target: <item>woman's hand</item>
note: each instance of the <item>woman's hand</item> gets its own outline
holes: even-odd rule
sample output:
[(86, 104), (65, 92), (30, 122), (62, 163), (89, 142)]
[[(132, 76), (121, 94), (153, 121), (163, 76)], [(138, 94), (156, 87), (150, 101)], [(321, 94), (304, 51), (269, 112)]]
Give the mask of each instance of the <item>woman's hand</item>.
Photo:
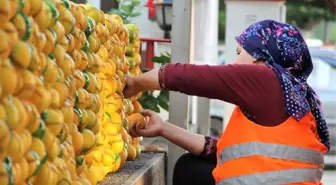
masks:
[(129, 98), (139, 93), (140, 92), (151, 90), (161, 90), (158, 77), (158, 70), (156, 69), (154, 69), (150, 71), (142, 74), (138, 76), (133, 77), (129, 76), (126, 77), (126, 86), (123, 92), (125, 98)]
[(124, 96), (125, 98), (129, 98), (143, 91), (142, 87), (137, 83), (137, 79), (136, 79), (137, 77), (126, 76), (126, 85), (123, 91)]
[(145, 116), (146, 120), (145, 127), (144, 129), (139, 128), (141, 127), (139, 123), (135, 124), (134, 123), (130, 129), (130, 134), (134, 137), (144, 136), (145, 137), (154, 137), (161, 136), (163, 131), (163, 129), (165, 122), (155, 113), (149, 110), (146, 110), (142, 112), (143, 116)]

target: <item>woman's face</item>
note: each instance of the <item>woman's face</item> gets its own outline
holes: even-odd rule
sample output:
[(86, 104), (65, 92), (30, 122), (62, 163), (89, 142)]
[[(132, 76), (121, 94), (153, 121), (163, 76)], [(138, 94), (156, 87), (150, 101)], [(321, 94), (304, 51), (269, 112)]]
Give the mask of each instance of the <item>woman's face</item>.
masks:
[(233, 63), (238, 64), (255, 64), (253, 63), (257, 60), (255, 59), (245, 50), (239, 45), (237, 48), (237, 58), (235, 62)]

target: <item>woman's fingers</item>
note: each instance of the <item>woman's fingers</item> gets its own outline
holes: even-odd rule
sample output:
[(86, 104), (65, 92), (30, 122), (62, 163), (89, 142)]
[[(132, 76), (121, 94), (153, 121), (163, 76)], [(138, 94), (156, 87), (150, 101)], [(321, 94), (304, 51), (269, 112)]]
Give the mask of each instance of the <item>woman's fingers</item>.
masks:
[(145, 128), (141, 128), (141, 124), (139, 123), (137, 123), (136, 126), (136, 132), (141, 136), (146, 136), (146, 133), (149, 131)]
[(140, 113), (144, 116), (152, 117), (154, 114), (152, 111), (148, 110), (144, 110)]
[(129, 130), (130, 130), (130, 135), (133, 137), (139, 137), (139, 133), (138, 135), (137, 128), (136, 128), (138, 124), (139, 123), (136, 123), (132, 125)]

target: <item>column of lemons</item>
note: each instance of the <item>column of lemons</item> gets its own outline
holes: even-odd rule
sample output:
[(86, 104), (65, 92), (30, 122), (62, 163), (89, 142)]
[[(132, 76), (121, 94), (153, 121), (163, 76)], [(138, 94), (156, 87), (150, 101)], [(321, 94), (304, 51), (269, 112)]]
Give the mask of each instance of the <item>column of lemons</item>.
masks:
[[(86, 5), (77, 4), (70, 2), (70, 10), (75, 19), (75, 26), (70, 34), (66, 35), (69, 41), (69, 46), (67, 50), (74, 62), (74, 71), (72, 74), (75, 82), (74, 93), (74, 120), (71, 125), (71, 129), (72, 144), (75, 155), (76, 172), (73, 176), (77, 184), (79, 183), (86, 184), (84, 183), (96, 184), (98, 180), (101, 180), (105, 177), (106, 173), (103, 166), (94, 166), (84, 158), (84, 155), (89, 155), (95, 149), (97, 142), (97, 138), (96, 136), (99, 132), (101, 126), (99, 117), (100, 118), (102, 114), (102, 103), (99, 94), (102, 88), (102, 84), (99, 78), (97, 78), (97, 74), (100, 70), (100, 66), (102, 62), (101, 58), (97, 53), (99, 44), (95, 45), (90, 43), (90, 38), (93, 37), (95, 42), (99, 39), (95, 35), (96, 25), (104, 20), (102, 16), (98, 17), (95, 21), (88, 13), (86, 9)], [(97, 174), (101, 177), (98, 179)]]
[[(57, 153), (57, 146), (54, 151), (46, 147), (45, 142), (45, 134), (48, 128), (43, 119), (40, 119), (40, 114), (56, 105), (51, 103), (51, 96), (53, 89), (54, 76), (61, 77), (61, 75), (54, 64), (53, 60), (47, 57), (47, 51), (44, 46), (37, 47), (35, 34), (39, 33), (44, 34), (52, 28), (53, 24), (57, 18), (52, 5), (47, 2), (22, 0), (11, 0), (9, 1), (1, 1), (1, 27), (0, 32), (1, 38), (0, 45), (1, 49), (0, 70), (1, 103), (0, 108), (1, 116), (0, 120), (1, 126), (1, 145), (0, 154), (2, 166), (6, 167), (5, 173), (1, 173), (0, 184), (21, 184), (33, 182), (36, 177), (42, 173), (47, 175), (43, 178), (48, 178), (49, 184), (56, 184), (58, 178), (56, 173), (51, 173), (55, 168), (53, 162), (53, 158)], [(44, 25), (44, 30), (39, 30), (39, 20), (41, 11), (46, 12)], [(40, 74), (43, 69), (42, 62), (51, 64), (47, 74)], [(31, 69), (38, 65), (34, 61), (39, 60), (40, 73)], [(50, 143), (57, 145), (56, 141)], [(51, 76), (50, 71), (53, 72)]]
[[(140, 49), (140, 45), (139, 30), (137, 26), (133, 24), (127, 24), (126, 27), (129, 37), (129, 41), (127, 45), (126, 56), (129, 63), (129, 75), (134, 76), (141, 74), (141, 70), (140, 66), (141, 62)], [(142, 95), (140, 93), (133, 97), (132, 97), (124, 102), (127, 108), (128, 118), (128, 122), (129, 126), (137, 122), (144, 124), (145, 120), (141, 114), (139, 114), (142, 110), (142, 105), (138, 102), (138, 98)], [(124, 135), (129, 138), (128, 155), (128, 160), (134, 160), (140, 155), (141, 151), (141, 147), (140, 138), (132, 138), (126, 134)]]
[(123, 85), (118, 75), (121, 71), (121, 60), (124, 56), (123, 45), (117, 34), (123, 28), (123, 24), (118, 24), (113, 16), (104, 14), (93, 7), (89, 5), (85, 5), (88, 15), (97, 22), (97, 19), (103, 17), (104, 21), (99, 20), (93, 33), (88, 37), (89, 47), (88, 49), (89, 53), (93, 53), (91, 58), (99, 58), (100, 63), (91, 64), (93, 70), (99, 66), (100, 68), (98, 75), (97, 75), (103, 85), (100, 94), (99, 93), (103, 106), (102, 113), (99, 118), (102, 124), (102, 128), (98, 134), (96, 148), (91, 152), (85, 156), (86, 161), (91, 164), (88, 170), (88, 175), (91, 182), (94, 183), (103, 179), (107, 173), (118, 171), (121, 162), (120, 155), (124, 146), (124, 143), (120, 136), (119, 131), (122, 126), (122, 119), (120, 114), (123, 97), (122, 95)]

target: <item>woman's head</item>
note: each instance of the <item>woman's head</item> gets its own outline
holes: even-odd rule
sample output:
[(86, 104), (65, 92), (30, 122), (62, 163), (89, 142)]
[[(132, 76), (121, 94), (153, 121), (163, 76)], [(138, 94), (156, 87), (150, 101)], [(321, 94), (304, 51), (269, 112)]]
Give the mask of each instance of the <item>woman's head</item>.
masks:
[(256, 61), (265, 61), (267, 63), (272, 65), (274, 63), (287, 70), (300, 79), (306, 79), (312, 71), (313, 66), (308, 48), (302, 36), (297, 28), (289, 24), (279, 22), (272, 20), (265, 20), (256, 23), (247, 28), (243, 33), (236, 38), (239, 45), (238, 50), (239, 55), (238, 56), (237, 63), (253, 63)]
[(238, 46), (236, 51), (237, 53), (237, 59), (235, 60), (235, 64), (253, 64), (256, 59), (251, 56), (244, 48), (239, 45)]
[(291, 25), (270, 20), (265, 20), (254, 24), (249, 27), (239, 36), (236, 39), (239, 45), (238, 50), (238, 63), (253, 63), (256, 61), (265, 61), (266, 66), (270, 67), (277, 74), (283, 90), (285, 98), (286, 112), (291, 116), (297, 120), (299, 120), (309, 113), (311, 112), (314, 116), (317, 122), (320, 140), (326, 147), (330, 148), (328, 129), (320, 107), (320, 102), (314, 90), (308, 85), (306, 81), (313, 68), (311, 57), (307, 46), (302, 36), (297, 28)]

